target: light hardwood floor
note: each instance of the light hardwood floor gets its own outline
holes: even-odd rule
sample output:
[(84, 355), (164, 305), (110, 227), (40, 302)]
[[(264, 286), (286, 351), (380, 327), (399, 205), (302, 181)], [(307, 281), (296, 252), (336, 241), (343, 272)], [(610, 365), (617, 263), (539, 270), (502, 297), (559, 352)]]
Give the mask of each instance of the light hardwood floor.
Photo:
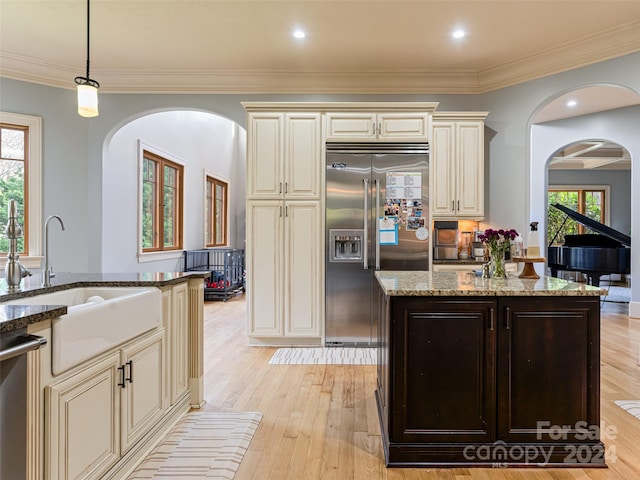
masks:
[(627, 317), (627, 304), (605, 303), (602, 310), (601, 393), (601, 418), (610, 435), (603, 435), (608, 454), (608, 468), (553, 468), (509, 469), (471, 468), (439, 469), (387, 469), (384, 464), (374, 393), (376, 374), (376, 366), (356, 366), (312, 365), (292, 366), (267, 364), (276, 348), (249, 347), (246, 335), (245, 302), (242, 295), (226, 302), (205, 302), (205, 410), (222, 411), (257, 411), (263, 413), (263, 418), (237, 473), (235, 480), (284, 480), (410, 479), (418, 480), (640, 480), (640, 421), (615, 405), (614, 400), (640, 399), (640, 367), (637, 362), (640, 345), (640, 320)]

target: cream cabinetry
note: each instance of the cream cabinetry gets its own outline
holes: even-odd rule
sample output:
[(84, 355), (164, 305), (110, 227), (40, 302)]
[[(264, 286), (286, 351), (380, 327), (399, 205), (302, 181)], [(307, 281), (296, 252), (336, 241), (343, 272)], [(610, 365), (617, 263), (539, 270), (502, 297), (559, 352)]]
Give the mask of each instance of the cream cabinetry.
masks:
[(484, 215), (484, 120), (487, 112), (455, 112), (455, 114), (439, 113), (434, 114), (431, 148), (432, 178), (430, 184), (430, 207), (433, 218), (463, 218), (482, 219)]
[(253, 112), (248, 114), (247, 189), (248, 199), (319, 199), (321, 194), (322, 159), (321, 118), (320, 113), (312, 112), (287, 113), (283, 112)]
[(47, 469), (49, 480), (98, 479), (111, 467), (160, 419), (164, 412), (163, 378), (164, 330), (159, 330), (131, 342), (45, 389), (46, 405), (45, 450), (49, 465)]
[(249, 201), (247, 207), (247, 270), (248, 332), (254, 344), (279, 344), (278, 339), (286, 339), (295, 343), (318, 343), (321, 335), (322, 275), (321, 266), (322, 242), (320, 201)]
[(351, 142), (364, 141), (387, 142), (428, 142), (430, 130), (430, 114), (426, 112), (392, 112), (382, 113), (360, 112), (328, 112), (326, 116), (327, 128), (327, 141), (338, 141)]

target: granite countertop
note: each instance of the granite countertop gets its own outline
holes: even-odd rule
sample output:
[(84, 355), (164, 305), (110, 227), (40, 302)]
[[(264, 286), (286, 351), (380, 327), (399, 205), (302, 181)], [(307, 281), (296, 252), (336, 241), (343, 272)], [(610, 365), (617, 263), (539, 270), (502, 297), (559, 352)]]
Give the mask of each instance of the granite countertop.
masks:
[(376, 276), (386, 295), (393, 296), (594, 296), (605, 295), (607, 291), (596, 287), (552, 277), (542, 277), (538, 279), (521, 279), (514, 275), (504, 279), (484, 279), (471, 272), (440, 272), (418, 271), (377, 271)]
[(204, 271), (202, 272), (163, 272), (141, 273), (58, 273), (52, 278), (50, 287), (41, 287), (42, 280), (40, 275), (24, 278), (21, 283), (21, 291), (8, 293), (5, 279), (0, 279), (0, 323), (0, 333), (3, 333), (28, 326), (30, 324), (67, 314), (67, 307), (62, 305), (3, 305), (2, 302), (49, 293), (57, 291), (80, 287), (133, 287), (148, 286), (161, 287), (184, 282), (193, 277), (205, 277), (211, 273)]

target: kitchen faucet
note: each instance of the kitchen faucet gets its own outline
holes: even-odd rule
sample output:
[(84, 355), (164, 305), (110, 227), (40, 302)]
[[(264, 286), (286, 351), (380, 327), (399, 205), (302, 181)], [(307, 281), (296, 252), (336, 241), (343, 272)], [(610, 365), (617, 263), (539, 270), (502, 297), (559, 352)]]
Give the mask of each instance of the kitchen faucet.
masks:
[(50, 287), (50, 279), (55, 275), (53, 272), (53, 268), (49, 266), (49, 255), (48, 248), (49, 244), (48, 237), (48, 229), (50, 221), (56, 218), (60, 224), (63, 232), (65, 229), (64, 224), (62, 220), (59, 216), (55, 215), (51, 215), (46, 219), (45, 224), (45, 252), (44, 261), (43, 280), (42, 287)]

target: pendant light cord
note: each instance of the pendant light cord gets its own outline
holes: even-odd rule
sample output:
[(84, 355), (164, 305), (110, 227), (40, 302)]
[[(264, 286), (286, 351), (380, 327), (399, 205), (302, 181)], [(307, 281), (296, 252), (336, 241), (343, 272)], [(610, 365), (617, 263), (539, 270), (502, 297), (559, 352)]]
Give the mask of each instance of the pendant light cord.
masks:
[(86, 77), (81, 77), (79, 76), (75, 78), (75, 83), (81, 85), (90, 85), (95, 88), (99, 88), (100, 86), (98, 82), (90, 78), (90, 14), (90, 0), (87, 0), (87, 46), (86, 73)]
[(90, 0), (87, 0), (87, 51), (86, 72), (86, 76), (87, 80), (89, 80), (90, 58)]

